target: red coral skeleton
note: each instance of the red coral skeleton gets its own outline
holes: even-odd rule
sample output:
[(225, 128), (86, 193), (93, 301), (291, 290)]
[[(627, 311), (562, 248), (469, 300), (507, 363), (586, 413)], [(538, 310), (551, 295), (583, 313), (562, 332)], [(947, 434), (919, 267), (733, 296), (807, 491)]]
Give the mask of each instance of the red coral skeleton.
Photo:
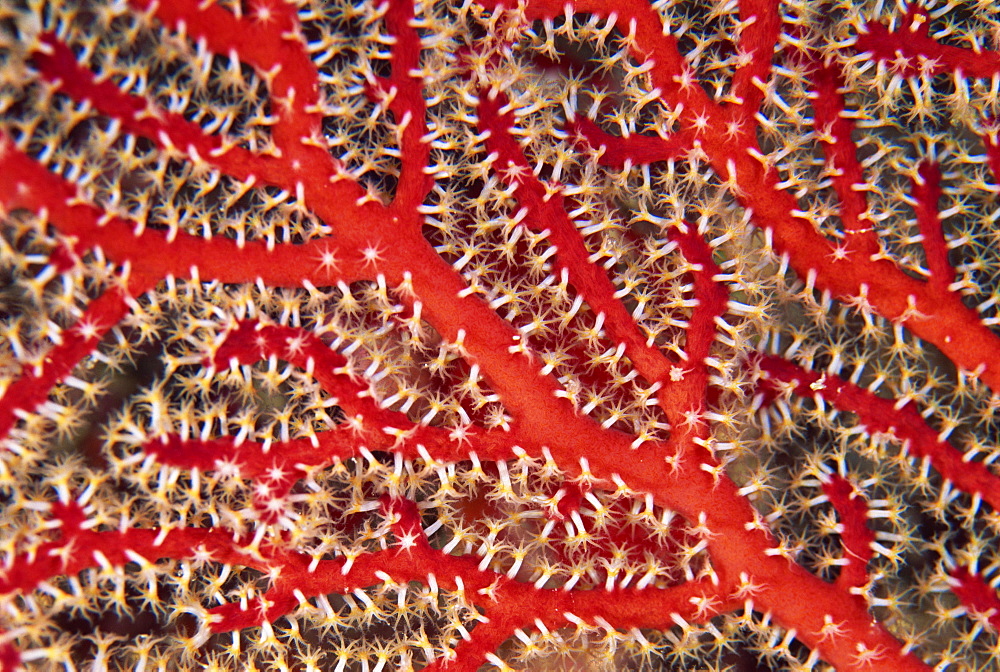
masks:
[[(883, 232), (894, 220), (874, 215), (871, 148), (858, 140), (873, 125), (847, 72), (865, 60), (895, 89), (953, 76), (958, 89), (1000, 78), (1000, 52), (956, 45), (946, 12), (918, 6), (858, 25), (858, 34), (825, 44), (774, 1), (739, 0), (708, 17), (735, 22), (728, 51), (654, 3), (527, 0), (513, 10), (490, 0), (462, 9), (485, 32), (452, 55), (466, 108), (442, 112), (423, 55), (438, 39), (429, 7), (402, 0), (356, 9), (375, 30), (384, 68), (367, 70), (354, 93), (360, 107), (333, 112), (323, 85), (343, 73), (328, 39), (309, 25), (321, 11), (270, 0), (235, 9), (204, 2), (135, 1), (73, 16), (127, 15), (186, 45), (211, 70), (213, 56), (230, 61), (211, 82), (249, 70), (266, 88), (266, 140), (236, 139), (212, 123), (101, 70), (101, 42), (86, 43), (87, 29), (51, 17), (17, 33), (32, 83), (67, 101), (79, 118), (99, 119), (117, 140), (130, 138), (210, 183), (199, 196), (209, 212), (227, 210), (210, 182), (226, 177), (231, 204), (254, 192), (327, 227), (292, 240), (263, 225), (226, 236), (176, 217), (167, 223), (93, 195), (100, 171), (74, 170), (69, 139), (62, 158), (20, 105), (0, 106), (0, 202), (12, 241), (26, 212), (58, 239), (32, 279), (43, 288), (100, 261), (114, 270), (64, 327), (54, 324), (45, 348), (27, 348), (5, 316), (6, 363), (16, 363), (0, 398), (0, 431), (12, 461), (1, 473), (10, 526), (28, 530), (4, 543), (0, 593), (21, 601), (5, 615), (0, 668), (34, 667), (60, 650), (52, 616), (29, 622), (61, 577), (137, 572), (157, 610), (191, 613), (197, 635), (176, 634), (193, 660), (223, 633), (253, 631), (244, 648), (266, 650), (291, 632), (283, 619), (331, 610), (327, 595), (345, 595), (359, 624), (383, 619), (409, 631), (402, 648), (431, 669), (512, 668), (569, 628), (597, 639), (627, 641), (638, 661), (720, 666), (734, 628), (758, 624), (757, 652), (776, 666), (862, 670), (986, 669), (997, 661), (997, 555), (884, 531), (880, 523), (918, 527), (893, 500), (874, 500), (882, 481), (862, 478), (844, 444), (894, 446), (902, 486), (930, 512), (966, 497), (970, 523), (996, 530), (1000, 480), (988, 454), (989, 425), (935, 413), (934, 391), (886, 383), (918, 343), (934, 348), (954, 379), (986, 400), (1000, 387), (1000, 339), (985, 313), (993, 304), (970, 307), (970, 271), (952, 261), (969, 240), (947, 229), (946, 187), (971, 178), (945, 167), (940, 137), (904, 170), (908, 225), (923, 265), (902, 258)], [(244, 520), (227, 520), (211, 502), (159, 524), (96, 516), (102, 482), (58, 477), (60, 459), (30, 438), (66, 404), (53, 390), (95, 391), (81, 372), (123, 332), (139, 339), (156, 306), (183, 287), (224, 285), (270, 292), (280, 318), (223, 304), (203, 306), (203, 326), (171, 327), (170, 340), (208, 328), (190, 387), (220, 379), (312, 380), (332, 422), (321, 430), (276, 411), (271, 433), (224, 416), (202, 427), (184, 426), (181, 407), (146, 392), (149, 426), (116, 469), (159, 469), (179, 492), (227, 473), (253, 494)], [(823, 442), (803, 418), (827, 426), (851, 416), (837, 446), (807, 450), (798, 509), (825, 509), (836, 552), (825, 575), (796, 560), (801, 549), (781, 526), (782, 514), (746, 466), (774, 422), (796, 443)], [(756, 263), (767, 282), (786, 277), (805, 313), (844, 313), (898, 344), (898, 358), (865, 370), (865, 355), (826, 344), (824, 360), (762, 326), (783, 308), (753, 292), (746, 268)], [(884, 579), (892, 559), (936, 548), (948, 573), (942, 612), (975, 624), (965, 650), (921, 636), (926, 625), (900, 623), (904, 590)], [(317, 474), (331, 469), (384, 474), (327, 522), (366, 541), (322, 552), (297, 544), (295, 511)], [(683, 195), (663, 195), (659, 212), (591, 184), (587, 174), (649, 175), (682, 164), (693, 174), (712, 175), (729, 200), (731, 219), (719, 226), (712, 205), (685, 205)], [(260, 572), (267, 587), (172, 608), (156, 574), (209, 563)], [(380, 158), (395, 161), (391, 188), (366, 178), (347, 142), (333, 141), (328, 119), (372, 109), (387, 127)], [(476, 527), (519, 496), (511, 475), (520, 463), (559, 474), (525, 505), (534, 521), (485, 537), (434, 537), (446, 525)], [(623, 212), (639, 264), (682, 288), (670, 296), (638, 292), (625, 262), (603, 249), (595, 208)], [(379, 300), (393, 330), (363, 358), (353, 341), (372, 337), (299, 316), (311, 310), (349, 313), (359, 286)], [(455, 464), (491, 487), (439, 522), (407, 478), (454, 485)], [(794, 123), (811, 127), (813, 184), (785, 162), (799, 147), (769, 146), (782, 108)], [(325, 665), (407, 666), (411, 657), (360, 639), (329, 652)], [(611, 67), (598, 66), (603, 46), (528, 50), (573, 25), (621, 47)], [(416, 595), (433, 611), (464, 614), (441, 644), (406, 601)], [(982, 164), (994, 180), (1000, 152), (988, 109), (976, 110)], [(407, 336), (458, 374), (434, 383), (426, 362), (397, 363)], [(628, 405), (587, 390), (644, 384), (648, 423)], [(465, 128), (466, 155), (480, 157), (463, 174), (444, 158), (459, 142), (444, 133), (446, 115)], [(533, 320), (510, 307), (558, 289), (566, 302)], [(539, 157), (529, 123), (544, 105), (544, 131), (565, 141), (552, 153)], [(787, 104), (776, 82), (783, 77), (808, 93), (808, 116)], [(835, 230), (811, 203), (813, 185), (835, 203)], [(476, 235), (506, 235), (508, 255), (481, 251)], [(452, 394), (482, 387), (484, 402), (460, 412)], [(636, 118), (650, 104), (666, 114), (665, 133)], [(570, 92), (555, 113), (544, 99), (553, 80)], [(635, 568), (656, 555), (675, 570), (669, 577)], [(665, 541), (652, 541), (633, 529), (635, 521), (661, 525)], [(666, 327), (653, 333), (646, 310), (659, 302)], [(737, 237), (767, 252), (741, 261)], [(993, 657), (961, 660), (977, 638)], [(579, 336), (578, 344), (555, 337), (560, 322)], [(110, 645), (97, 637), (89, 655), (100, 661)], [(475, 192), (500, 194), (474, 211)], [(305, 653), (296, 669), (324, 669)], [(386, 384), (410, 378), (417, 394)], [(137, 644), (130, 660), (153, 661)]]

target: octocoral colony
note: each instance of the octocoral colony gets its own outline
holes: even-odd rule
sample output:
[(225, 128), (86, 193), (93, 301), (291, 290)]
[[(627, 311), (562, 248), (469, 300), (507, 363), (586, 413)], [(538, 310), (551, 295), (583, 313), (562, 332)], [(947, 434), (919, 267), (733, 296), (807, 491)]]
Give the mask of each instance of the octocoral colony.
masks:
[(0, 669), (221, 670), (558, 669), (989, 670), (1000, 666), (999, 312), (1000, 6), (979, 2), (570, 1), (466, 2), (11, 0), (0, 5), (0, 461)]

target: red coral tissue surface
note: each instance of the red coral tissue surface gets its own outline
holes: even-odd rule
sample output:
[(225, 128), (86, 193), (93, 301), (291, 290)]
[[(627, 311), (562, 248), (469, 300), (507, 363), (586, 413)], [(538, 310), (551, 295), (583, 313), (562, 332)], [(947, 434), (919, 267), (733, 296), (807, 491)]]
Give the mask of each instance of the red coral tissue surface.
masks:
[(4, 0), (0, 19), (0, 669), (69, 671), (702, 670), (976, 671), (1000, 669), (1000, 185), (1000, 7), (983, 1), (498, 0)]

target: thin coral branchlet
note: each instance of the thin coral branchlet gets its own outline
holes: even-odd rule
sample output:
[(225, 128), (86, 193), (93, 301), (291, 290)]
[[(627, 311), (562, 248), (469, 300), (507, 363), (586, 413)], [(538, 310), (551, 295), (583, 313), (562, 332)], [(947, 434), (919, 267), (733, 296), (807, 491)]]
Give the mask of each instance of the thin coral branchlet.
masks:
[(987, 2), (623, 2), (613, 7), (593, 0), (439, 3), (405, 0), (9, 1), (0, 10), (0, 491), (0, 669), (480, 669), (728, 669), (737, 662), (768, 670), (993, 669), (1000, 665), (997, 389), (1000, 385), (1000, 261), (995, 200), (1000, 159), (1000, 9)]

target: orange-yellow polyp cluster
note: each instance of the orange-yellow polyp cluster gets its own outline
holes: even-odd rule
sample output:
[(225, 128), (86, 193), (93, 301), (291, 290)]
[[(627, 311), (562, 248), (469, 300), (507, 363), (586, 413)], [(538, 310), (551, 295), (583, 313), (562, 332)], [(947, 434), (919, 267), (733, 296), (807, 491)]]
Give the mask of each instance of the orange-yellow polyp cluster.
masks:
[(990, 670), (1000, 667), (1000, 424), (999, 174), (1000, 9), (985, 1), (551, 0), (436, 2), (428, 0), (9, 0), (0, 5), (0, 672), (19, 670), (730, 670)]

